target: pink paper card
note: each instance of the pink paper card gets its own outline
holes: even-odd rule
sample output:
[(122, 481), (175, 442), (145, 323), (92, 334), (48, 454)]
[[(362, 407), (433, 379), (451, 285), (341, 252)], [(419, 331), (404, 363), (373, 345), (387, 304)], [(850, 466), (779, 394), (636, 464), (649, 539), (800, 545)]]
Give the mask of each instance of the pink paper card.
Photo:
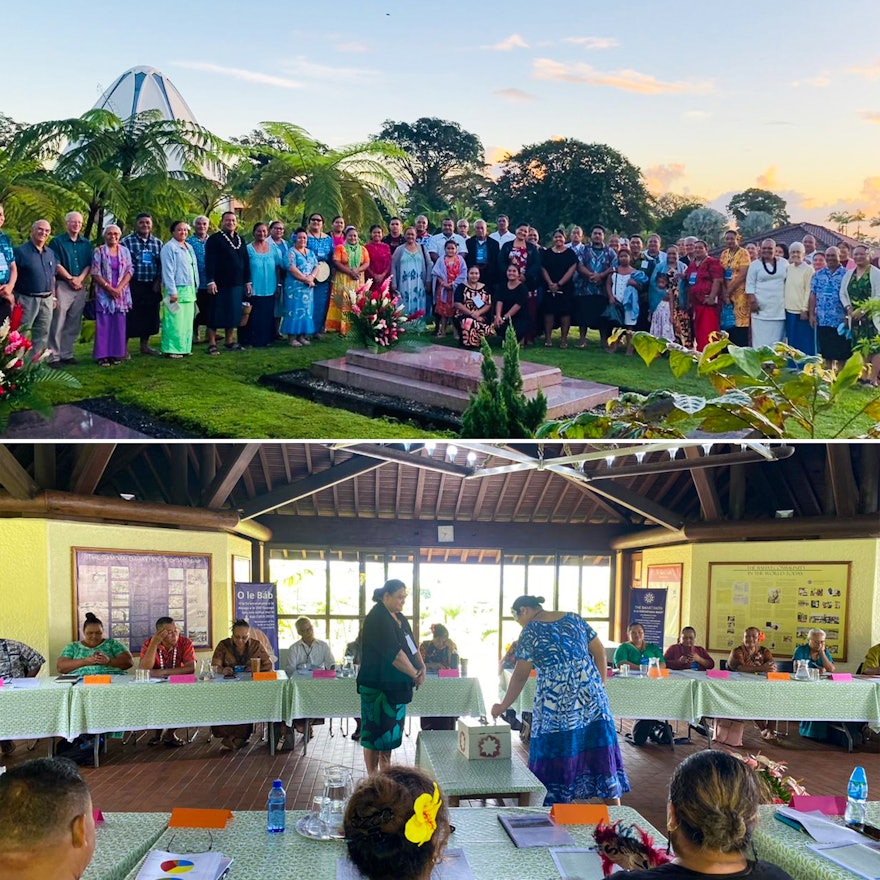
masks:
[(0, 687), (1, 689), (4, 685), (4, 680), (1, 676), (0, 678)]
[(97, 824), (104, 821), (104, 817), (102, 812), (100, 809), (94, 808), (93, 811), (93, 816), (95, 824)]
[(806, 812), (818, 810), (827, 816), (844, 816), (846, 805), (846, 798), (841, 796), (823, 796), (793, 795), (789, 807), (801, 812)]
[(196, 682), (196, 676), (192, 673), (187, 675), (171, 675), (167, 677), (170, 684), (187, 684)]
[(853, 681), (852, 673), (831, 673), (830, 677), (832, 681)]
[(335, 678), (336, 674), (334, 670), (324, 670), (316, 669), (312, 671), (312, 678)]
[(460, 674), (458, 669), (441, 669), (437, 671), (440, 678), (459, 678)]
[(729, 679), (730, 675), (730, 671), (725, 669), (726, 670), (716, 669), (710, 669), (706, 671), (707, 678), (724, 679)]

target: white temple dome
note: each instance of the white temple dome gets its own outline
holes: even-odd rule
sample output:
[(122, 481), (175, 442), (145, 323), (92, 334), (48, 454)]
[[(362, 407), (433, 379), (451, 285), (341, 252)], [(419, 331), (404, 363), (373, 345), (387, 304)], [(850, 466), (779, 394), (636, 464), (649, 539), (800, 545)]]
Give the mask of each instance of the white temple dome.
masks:
[(114, 82), (102, 95), (93, 108), (107, 110), (124, 120), (137, 113), (157, 109), (165, 119), (186, 121), (196, 123), (196, 119), (187, 103), (172, 82), (160, 71), (154, 68), (145, 66), (137, 66), (128, 70), (118, 77)]

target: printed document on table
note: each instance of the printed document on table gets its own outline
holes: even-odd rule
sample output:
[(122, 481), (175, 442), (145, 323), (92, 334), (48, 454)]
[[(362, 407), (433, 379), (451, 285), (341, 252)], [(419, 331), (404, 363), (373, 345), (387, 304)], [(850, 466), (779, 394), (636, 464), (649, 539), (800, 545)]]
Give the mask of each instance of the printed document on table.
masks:
[(602, 880), (603, 874), (601, 857), (594, 846), (586, 848), (568, 848), (562, 849), (550, 848), (550, 853), (562, 880)]
[(863, 878), (867, 880), (880, 880), (880, 847), (864, 843), (852, 844), (824, 844), (810, 845), (808, 849)]
[(163, 880), (170, 876), (185, 876), (187, 880), (217, 880), (229, 865), (228, 860), (224, 860), (222, 853), (212, 852), (179, 854), (162, 851), (152, 851), (147, 857), (135, 880)]
[[(442, 861), (434, 867), (431, 873), (431, 880), (474, 880), (474, 876), (463, 848), (447, 848), (443, 853)], [(336, 880), (363, 880), (363, 876), (347, 856), (337, 859)]]
[(786, 807), (778, 807), (776, 813), (799, 823), (810, 836), (819, 843), (864, 843), (864, 837), (857, 832), (829, 820), (819, 811), (802, 812)]

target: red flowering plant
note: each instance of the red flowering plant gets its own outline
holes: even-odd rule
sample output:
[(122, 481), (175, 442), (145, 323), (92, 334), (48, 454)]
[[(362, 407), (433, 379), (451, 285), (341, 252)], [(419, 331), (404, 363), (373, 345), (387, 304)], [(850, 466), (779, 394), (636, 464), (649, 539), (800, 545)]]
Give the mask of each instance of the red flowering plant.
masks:
[(378, 289), (373, 290), (371, 280), (357, 289), (349, 313), (351, 331), (363, 346), (378, 351), (387, 350), (399, 344), (408, 328), (406, 325), (414, 323), (424, 316), (424, 311), (421, 310), (408, 315), (400, 298), (389, 290), (389, 281), (387, 278)]
[(64, 371), (49, 369), (47, 362), (50, 351), (35, 352), (29, 335), (20, 331), (21, 309), (15, 306), (11, 318), (6, 319), (0, 327), (0, 432), (4, 431), (12, 409), (30, 408), (47, 417), (52, 409), (43, 397), (43, 386), (52, 384), (79, 387), (80, 383), (72, 376)]
[(787, 763), (773, 761), (760, 753), (746, 756), (733, 752), (734, 756), (755, 772), (766, 802), (788, 804), (793, 795), (806, 795), (808, 791), (788, 773)]

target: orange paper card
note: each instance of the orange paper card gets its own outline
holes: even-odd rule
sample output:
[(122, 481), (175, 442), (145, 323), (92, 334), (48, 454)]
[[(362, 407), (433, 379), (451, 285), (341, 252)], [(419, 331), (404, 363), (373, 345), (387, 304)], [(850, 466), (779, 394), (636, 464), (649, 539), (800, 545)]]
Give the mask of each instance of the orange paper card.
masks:
[(110, 674), (97, 674), (93, 675), (85, 675), (82, 682), (86, 685), (107, 685), (111, 684), (112, 678)]
[(277, 671), (269, 671), (265, 672), (257, 672), (253, 673), (252, 678), (255, 681), (272, 681), (277, 680)]
[(664, 678), (668, 678), (670, 673), (669, 674), (669, 669), (665, 667), (662, 667), (660, 671), (661, 673), (661, 677)]
[(550, 815), (557, 824), (573, 824), (596, 825), (600, 822), (608, 823), (610, 819), (607, 806), (603, 804), (566, 804), (556, 803), (551, 807)]
[(529, 675), (530, 678), (536, 678), (537, 676), (537, 671), (536, 669), (532, 669)]
[(767, 672), (767, 681), (790, 681), (791, 679), (789, 673), (781, 672)]
[(220, 809), (174, 808), (169, 821), (169, 827), (184, 828), (208, 828), (221, 829), (225, 828), (229, 820), (234, 816), (230, 810)]

